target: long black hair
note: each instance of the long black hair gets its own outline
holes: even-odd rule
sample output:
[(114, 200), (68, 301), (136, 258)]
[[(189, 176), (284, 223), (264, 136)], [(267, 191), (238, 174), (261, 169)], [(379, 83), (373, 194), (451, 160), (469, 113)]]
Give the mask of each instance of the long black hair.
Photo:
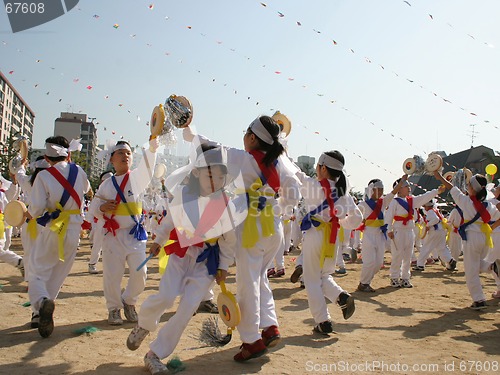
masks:
[(268, 116), (262, 116), (258, 118), (260, 121), (271, 136), (273, 140), (273, 144), (269, 144), (265, 142), (252, 132), (250, 128), (246, 131), (255, 135), (259, 144), (258, 149), (266, 153), (263, 159), (263, 163), (267, 166), (269, 166), (285, 151), (283, 146), (279, 141), (280, 127), (275, 121), (275, 120)]
[[(38, 173), (47, 168), (39, 168), (37, 167), (31, 176), (29, 181), (30, 185), (34, 185), (33, 184)], [(38, 156), (35, 162), (40, 160), (44, 160), (44, 156)]]
[[(336, 180), (335, 185), (337, 189), (339, 197), (340, 197), (346, 194), (346, 190), (347, 186), (346, 178), (343, 171), (330, 168), (325, 165), (329, 176), (331, 180)], [(339, 151), (335, 150), (331, 151), (325, 152), (326, 155), (331, 157), (339, 161), (345, 166), (345, 160), (343, 155)]]
[(480, 201), (484, 201), (487, 195), (486, 186), (487, 185), (487, 181), (486, 177), (480, 174), (476, 174), (475, 176), (477, 181), (481, 186), (481, 190), (478, 192), (476, 192), (476, 198)]

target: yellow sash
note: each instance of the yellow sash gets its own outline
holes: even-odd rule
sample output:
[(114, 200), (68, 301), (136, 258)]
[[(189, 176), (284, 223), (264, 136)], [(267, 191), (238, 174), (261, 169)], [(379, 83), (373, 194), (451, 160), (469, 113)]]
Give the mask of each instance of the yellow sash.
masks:
[(27, 230), (29, 235), (31, 239), (35, 239), (37, 235), (37, 223), (36, 219), (31, 219), (28, 221)]
[(4, 214), (2, 213), (0, 213), (0, 239), (4, 239), (5, 237), (5, 229), (4, 218)]
[(365, 226), (370, 227), (380, 227), (384, 225), (384, 220), (382, 219), (370, 219), (365, 221)]
[[(493, 241), (491, 235), (492, 231), (491, 226), (487, 223), (475, 221), (477, 222), (472, 223), (481, 227), (480, 228), (481, 232), (485, 235), (486, 240), (485, 243), (489, 248), (493, 248)], [(465, 223), (469, 222), (467, 221), (463, 222)]]
[(493, 241), (491, 235), (492, 231), (491, 226), (487, 223), (482, 222), (484, 223), (480, 224), (478, 222), (478, 225), (480, 225), (481, 232), (485, 234), (486, 240), (486, 244), (489, 248), (493, 248)]
[(120, 202), (122, 203), (119, 203), (116, 209), (113, 213), (114, 215), (118, 216), (122, 216), (141, 215), (142, 213), (142, 202), (130, 202), (126, 203)]
[(59, 216), (55, 219), (52, 220), (50, 226), (50, 230), (56, 233), (58, 237), (58, 248), (59, 260), (64, 261), (64, 240), (66, 236), (67, 229), (70, 217), (70, 215), (80, 215), (81, 213), (79, 209), (71, 210), (64, 210), (58, 201), (56, 208), (61, 211), (60, 212)]
[(259, 216), (261, 225), (263, 237), (268, 237), (274, 235), (274, 215), (272, 205), (267, 203), (263, 209), (259, 211), (258, 209), (259, 201), (259, 197), (264, 196), (275, 196), (272, 194), (268, 194), (258, 191), (263, 185), (261, 180), (257, 179), (251, 186), (247, 192), (249, 200), (248, 214), (244, 223), (242, 242), (242, 246), (245, 248), (253, 248), (259, 239), (259, 236), (257, 224), (257, 219)]
[[(321, 250), (320, 261), (320, 265), (321, 269), (324, 265), (325, 258), (335, 258), (336, 244), (330, 243), (331, 234), (332, 228), (332, 222), (325, 222), (315, 217), (310, 219), (320, 223), (316, 228), (316, 230), (323, 230), (323, 238)], [(343, 228), (340, 228), (337, 242), (343, 243), (344, 239), (344, 232)]]

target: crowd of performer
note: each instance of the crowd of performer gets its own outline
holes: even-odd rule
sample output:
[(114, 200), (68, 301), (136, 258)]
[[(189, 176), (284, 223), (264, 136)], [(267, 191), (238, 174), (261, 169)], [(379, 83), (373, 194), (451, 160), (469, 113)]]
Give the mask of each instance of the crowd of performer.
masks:
[[(349, 319), (355, 312), (354, 296), (339, 285), (333, 275), (346, 273), (345, 260), (362, 262), (357, 293), (376, 293), (378, 285), (373, 285), (374, 276), (384, 268), (386, 253), (390, 253), (389, 284), (392, 288), (413, 288), (412, 273), (426, 272), (426, 266), (437, 261), (450, 273), (456, 270), (462, 256), (466, 282), (474, 311), (487, 309), (486, 297), (481, 284), (480, 273), (491, 273), (498, 288), (491, 297), (500, 299), (500, 217), (499, 188), (487, 191), (487, 178), (480, 174), (472, 175), (464, 191), (452, 185), (437, 171), (433, 174), (441, 184), (439, 188), (414, 196), (406, 174), (395, 181), (390, 192), (385, 195), (383, 181), (375, 178), (368, 182), (364, 197), (358, 202), (352, 194), (344, 169), (347, 162), (339, 151), (325, 150), (318, 159), (314, 177), (307, 176), (288, 157), (280, 137), (280, 126), (269, 116), (259, 116), (247, 127), (241, 149), (227, 147), (194, 132), (189, 126), (183, 129), (184, 140), (193, 144), (189, 164), (173, 172), (161, 181), (162, 187), (154, 195), (148, 187), (153, 180), (158, 138), (153, 138), (143, 150), (140, 165), (132, 170), (133, 149), (127, 141), (116, 142), (101, 155), (113, 166), (113, 172), (102, 173), (98, 190), (92, 192), (85, 170), (71, 161), (71, 152), (78, 149), (78, 143), (59, 136), (49, 137), (45, 144), (45, 155), (28, 167), (27, 160), (0, 187), (0, 260), (18, 268), (27, 283), (32, 315), (30, 324), (44, 339), (53, 333), (56, 302), (59, 291), (75, 260), (82, 227), (89, 229), (93, 247), (87, 268), (90, 274), (99, 274), (98, 261), (102, 255), (103, 292), (109, 325), (121, 325), (125, 319), (136, 324), (127, 339), (126, 347), (136, 351), (149, 334), (159, 329), (143, 360), (151, 374), (169, 373), (163, 360), (172, 354), (191, 318), (200, 309), (214, 313), (219, 312), (213, 300), (213, 287), (227, 278), (230, 267), (235, 264), (236, 294), (242, 317), (237, 327), (242, 343), (233, 360), (241, 362), (261, 356), (277, 345), (281, 338), (270, 279), (286, 277), (284, 257), (289, 251), (301, 251), (289, 280), (305, 288), (316, 334), (329, 335), (334, 327), (326, 299), (338, 306), (344, 318)], [(3, 213), (8, 202), (22, 199), (27, 205), (26, 222), (14, 229), (20, 233), (23, 249), (23, 258), (9, 249), (13, 228), (3, 222)], [(148, 254), (159, 257), (160, 268), (164, 268), (157, 293), (148, 297), (139, 308), (137, 302), (146, 285)], [(447, 217), (438, 208), (436, 197), (448, 189), (455, 205)], [(160, 318), (180, 295), (176, 313), (160, 328)], [(129, 271), (125, 290), (120, 286), (127, 267)]]

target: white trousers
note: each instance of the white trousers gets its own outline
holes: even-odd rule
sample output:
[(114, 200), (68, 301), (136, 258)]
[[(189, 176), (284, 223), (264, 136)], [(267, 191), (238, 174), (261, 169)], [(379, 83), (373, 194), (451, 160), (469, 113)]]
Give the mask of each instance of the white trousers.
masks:
[[(106, 301), (106, 305), (108, 310), (123, 308), (122, 299), (126, 304), (135, 305), (140, 294), (144, 291), (147, 274), (147, 266), (142, 267), (138, 272), (137, 268), (146, 258), (146, 241), (139, 241), (129, 234), (129, 229), (118, 229), (114, 237), (110, 232), (104, 236), (102, 247), (103, 275), (103, 290)], [(121, 291), (121, 282), (125, 272), (125, 265), (128, 265), (129, 271), (129, 277), (123, 295)]]
[(412, 228), (394, 228), (394, 239), (390, 240), (391, 246), (391, 256), (390, 279), (400, 279), (409, 280), (411, 276), (410, 268), (415, 238), (415, 234)]
[(64, 261), (59, 261), (58, 246), (58, 237), (54, 232), (50, 231), (49, 227), (38, 227), (39, 230), (32, 249), (32, 253), (29, 258), (29, 278), (28, 276), (29, 287), (28, 292), (33, 311), (38, 311), (43, 298), (56, 299), (63, 283), (70, 271), (75, 259), (80, 236), (80, 224), (69, 224), (64, 241)]
[(94, 223), (92, 229), (93, 235), (90, 259), (89, 260), (89, 264), (95, 264), (98, 262), (102, 252), (102, 247), (104, 236), (103, 224), (98, 223)]
[(309, 308), (316, 323), (320, 323), (330, 319), (330, 316), (325, 298), (328, 298), (331, 302), (335, 303), (343, 289), (336, 283), (331, 275), (335, 270), (335, 258), (326, 258), (323, 267), (320, 266), (321, 249), (323, 241), (323, 231), (312, 228), (305, 232), (303, 242), (303, 279), (308, 297)]
[(428, 258), (431, 252), (437, 253), (441, 260), (448, 264), (452, 258), (451, 253), (449, 249), (446, 245), (446, 232), (440, 228), (441, 229), (435, 230), (434, 228), (430, 228), (426, 236), (423, 240), (423, 244), (420, 251), (417, 261), (417, 266), (425, 266), (427, 258)]
[(383, 264), (387, 240), (386, 238), (379, 228), (371, 228), (367, 227), (364, 231), (363, 236), (362, 248), (361, 252), (363, 261), (360, 278), (360, 283), (365, 284), (370, 284), (374, 276), (380, 269)]
[[(253, 343), (261, 338), (260, 329), (265, 329), (273, 325), (278, 326), (274, 300), (267, 276), (267, 270), (275, 256), (277, 251), (282, 250), (284, 245), (283, 228), (280, 219), (275, 218), (275, 234), (268, 237), (261, 237), (257, 243), (253, 248), (242, 248), (241, 245), (235, 250), (236, 266), (236, 275), (237, 293), (236, 297), (241, 311), (241, 321), (237, 328), (243, 343)], [(241, 231), (244, 225), (239, 225), (238, 230), (239, 244), (241, 244)]]
[(20, 259), (22, 259), (22, 257), (21, 257), (15, 253), (9, 250), (4, 250), (6, 241), (7, 240), (4, 239), (0, 240), (0, 261), (11, 265), (15, 267), (17, 267), (18, 264)]
[(139, 326), (150, 331), (155, 331), (165, 310), (172, 307), (177, 296), (181, 296), (176, 313), (167, 321), (159, 331), (156, 339), (150, 344), (150, 348), (159, 358), (166, 358), (173, 352), (179, 341), (181, 336), (199, 305), (213, 285), (214, 277), (209, 275), (206, 266), (206, 262), (196, 263), (196, 257), (192, 257), (187, 254), (183, 259), (175, 255), (170, 255), (166, 270), (161, 279), (158, 293), (148, 297), (141, 306), (139, 313)]
[[(493, 245), (494, 245), (493, 249), (489, 249), (489, 250), (485, 258), (485, 261), (489, 264), (493, 264), (496, 260), (500, 259), (500, 232), (493, 231), (495, 232), (492, 233)], [(500, 290), (500, 279), (491, 269), (491, 272), (493, 276), (498, 290)]]
[(455, 231), (451, 231), (449, 236), (448, 243), (449, 248), (451, 253), (451, 255), (454, 259), (458, 261), (462, 251), (462, 240), (459, 234), (454, 232)]
[(471, 231), (467, 231), (467, 240), (463, 242), (463, 249), (464, 253), (463, 257), (465, 272), (466, 284), (473, 302), (484, 301), (486, 298), (482, 288), (480, 277), (480, 273), (485, 273), (490, 272), (491, 262), (487, 262), (485, 258), (489, 250), (490, 250), (485, 243), (485, 235), (481, 232)]

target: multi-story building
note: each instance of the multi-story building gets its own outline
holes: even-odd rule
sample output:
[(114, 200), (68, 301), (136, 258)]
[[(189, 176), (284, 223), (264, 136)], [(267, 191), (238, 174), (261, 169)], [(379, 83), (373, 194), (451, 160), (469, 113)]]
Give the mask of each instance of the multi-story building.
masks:
[(0, 71), (0, 143), (8, 147), (9, 136), (25, 135), (31, 144), (32, 141), (34, 124), (35, 113), (28, 105), (5, 76)]
[(97, 137), (97, 130), (95, 124), (91, 121), (87, 121), (87, 114), (62, 112), (59, 118), (55, 119), (54, 135), (58, 135), (66, 137), (69, 141), (81, 138), (82, 148), (81, 152), (82, 158), (78, 161), (87, 174), (90, 181), (97, 179), (102, 171), (99, 167), (99, 162), (96, 157), (98, 152), (97, 147), (98, 142)]

